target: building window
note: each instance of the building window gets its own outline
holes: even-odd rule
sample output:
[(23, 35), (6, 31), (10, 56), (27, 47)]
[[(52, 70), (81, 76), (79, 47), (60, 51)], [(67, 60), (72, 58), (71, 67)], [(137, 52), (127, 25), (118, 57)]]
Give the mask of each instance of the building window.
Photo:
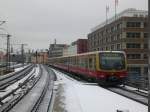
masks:
[(121, 39), (120, 38), (120, 34), (117, 34), (117, 40)]
[(104, 34), (104, 31), (101, 31), (101, 35), (103, 38)]
[(141, 48), (141, 45), (140, 44), (132, 43), (127, 43), (126, 46), (126, 48)]
[(144, 73), (143, 71), (144, 75), (148, 75), (148, 67), (144, 67)]
[(111, 45), (111, 50), (114, 50), (114, 45)]
[(141, 22), (127, 22), (127, 27), (130, 28), (131, 27), (132, 28), (137, 27), (135, 28), (140, 28), (141, 26)]
[(148, 48), (148, 44), (144, 44), (144, 49), (147, 49)]
[(121, 24), (117, 24), (117, 29), (118, 31), (121, 27)]
[(128, 32), (127, 34), (127, 38), (140, 38), (141, 37), (141, 33), (134, 33)]
[(136, 14), (134, 14), (134, 17), (138, 17), (138, 15)]
[(111, 28), (111, 32), (115, 31), (115, 27), (113, 25)]
[(144, 17), (144, 15), (139, 15), (140, 17)]
[(148, 33), (144, 33), (144, 38), (148, 38)]
[(128, 67), (128, 71), (129, 75), (135, 76), (134, 77), (135, 79), (139, 77), (137, 76), (140, 76), (141, 74), (141, 68), (139, 67)]
[(148, 59), (148, 55), (146, 54), (144, 54), (143, 57), (144, 59)]
[(111, 36), (111, 41), (114, 41), (114, 36)]
[(96, 46), (96, 41), (94, 41), (94, 45), (92, 46)]
[(141, 54), (127, 54), (127, 58), (130, 59), (141, 59)]
[(121, 45), (119, 44), (117, 44), (117, 50), (120, 50), (121, 49)]
[(107, 36), (106, 38), (106, 42), (110, 41), (109, 40)]
[(109, 50), (108, 47), (109, 46), (106, 46), (106, 50)]
[(145, 23), (144, 21), (144, 28), (148, 26), (146, 21)]

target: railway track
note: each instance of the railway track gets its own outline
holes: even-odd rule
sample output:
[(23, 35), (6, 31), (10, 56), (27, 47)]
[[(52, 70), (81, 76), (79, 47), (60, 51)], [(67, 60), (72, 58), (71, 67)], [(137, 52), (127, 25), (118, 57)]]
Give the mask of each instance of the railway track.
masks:
[(107, 88), (107, 90), (111, 91), (120, 95), (128, 98), (135, 101), (145, 105), (148, 106), (148, 96), (146, 95), (141, 94), (134, 91), (133, 91), (119, 87), (114, 87), (116, 88), (110, 87), (112, 88)]
[(3, 90), (12, 84), (13, 84), (18, 81), (24, 77), (29, 73), (30, 73), (34, 66), (32, 65), (31, 65), (27, 67), (22, 70), (15, 73), (10, 74), (6, 75), (5, 74), (5, 78), (4, 76), (0, 77), (0, 90)]
[[(1, 112), (20, 112), (42, 112), (47, 112), (50, 107), (50, 103), (53, 96), (53, 89), (55, 77), (55, 74), (50, 70), (48, 70), (48, 68), (41, 66), (39, 66), (39, 70), (40, 68), (38, 75), (33, 75), (34, 73), (15, 90), (14, 91), (14, 92), (10, 94), (13, 95), (13, 98), (4, 104), (1, 104), (0, 111)], [(20, 92), (16, 92), (19, 90), (20, 90)]]
[(26, 94), (27, 94), (28, 90), (32, 88), (33, 84), (37, 81), (33, 80), (35, 79), (33, 73), (34, 75), (34, 71), (26, 80), (23, 81), (25, 82), (20, 83), (17, 88), (15, 88), (8, 93), (2, 97), (1, 98), (0, 100), (1, 104), (0, 108), (0, 112), (8, 112), (16, 103), (16, 102), (20, 101), (22, 97)]

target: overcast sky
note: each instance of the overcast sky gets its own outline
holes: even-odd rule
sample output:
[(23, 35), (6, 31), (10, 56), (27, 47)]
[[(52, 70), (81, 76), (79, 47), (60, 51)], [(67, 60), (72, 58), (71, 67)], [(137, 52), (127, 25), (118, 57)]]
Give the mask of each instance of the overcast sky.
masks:
[[(12, 42), (15, 43), (26, 43), (29, 45), (25, 48), (38, 49), (46, 49), (48, 48), (50, 43), (53, 43), (55, 38), (57, 39), (57, 43), (64, 43), (69, 44), (73, 41), (77, 40), (79, 38), (87, 38), (87, 35), (93, 27), (99, 24), (105, 20), (105, 10), (106, 4), (110, 6), (109, 18), (110, 17), (114, 15), (114, 1), (116, 0), (0, 0), (0, 20), (6, 20), (8, 24), (5, 24), (1, 27), (5, 28), (12, 36)], [(147, 10), (148, 8), (148, 0), (119, 0), (119, 5), (117, 11), (118, 12), (128, 8), (134, 8), (138, 9)], [(1, 41), (0, 48), (4, 46), (6, 42), (4, 38), (1, 38), (0, 41)], [(0, 31), (1, 32), (7, 32), (5, 31)]]

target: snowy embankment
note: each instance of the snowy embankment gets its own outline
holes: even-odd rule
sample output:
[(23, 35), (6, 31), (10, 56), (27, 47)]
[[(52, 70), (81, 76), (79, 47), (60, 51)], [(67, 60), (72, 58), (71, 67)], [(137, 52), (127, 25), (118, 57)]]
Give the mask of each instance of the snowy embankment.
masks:
[(58, 81), (56, 81), (56, 85), (58, 85), (58, 88), (55, 100), (54, 107), (54, 112), (96, 112), (117, 112), (117, 110), (121, 110), (124, 112), (146, 112), (148, 111), (148, 107), (146, 106), (129, 99), (126, 98), (115, 93), (109, 91), (96, 85), (85, 84), (81, 82), (79, 82), (55, 70), (54, 71), (58, 77)]

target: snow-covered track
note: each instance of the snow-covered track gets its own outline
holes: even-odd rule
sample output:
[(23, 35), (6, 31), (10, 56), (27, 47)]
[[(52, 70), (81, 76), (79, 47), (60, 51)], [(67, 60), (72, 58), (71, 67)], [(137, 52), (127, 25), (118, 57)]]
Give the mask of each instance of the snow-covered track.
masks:
[[(0, 112), (7, 112), (16, 104), (24, 97), (24, 94), (25, 96), (32, 87), (33, 87), (37, 80), (33, 74), (36, 72), (34, 71), (35, 72), (31, 73), (29, 77), (24, 80), (24, 82), (20, 83), (17, 88), (14, 88), (13, 90), (2, 97), (1, 96), (0, 102), (0, 106), (1, 104), (0, 108)], [(11, 97), (10, 100), (9, 99), (8, 101), (9, 97)]]
[[(50, 107), (49, 105), (51, 101), (51, 97), (53, 96), (53, 84), (54, 78), (50, 76), (54, 75), (52, 73), (52, 75), (48, 73), (46, 69), (44, 68), (46, 67), (40, 66), (39, 75), (37, 75), (36, 81), (33, 82), (35, 82), (32, 87), (28, 90), (26, 90), (25, 94), (22, 95), (21, 98), (19, 96), (18, 98), (15, 104), (15, 105), (12, 106), (10, 111), (9, 112), (36, 112), (42, 109), (42, 110), (42, 112), (44, 112), (43, 109), (49, 108)], [(44, 101), (46, 94), (47, 94), (46, 100), (48, 97), (49, 99), (49, 100), (47, 104), (47, 106), (43, 107), (41, 105), (42, 102), (45, 106), (45, 102), (47, 101)], [(9, 111), (0, 111), (1, 112), (7, 112)], [(45, 112), (48, 112), (46, 110)], [(47, 92), (48, 91), (50, 92)]]
[[(40, 105), (42, 101), (43, 100), (49, 85), (50, 81), (48, 80), (50, 80), (50, 76), (48, 74), (46, 80), (46, 81), (43, 87), (43, 89), (40, 94), (38, 98), (37, 99), (37, 100), (33, 106), (30, 112), (37, 112)], [(42, 71), (43, 74), (43, 69), (41, 69)]]
[(145, 105), (148, 106), (148, 97), (145, 95), (132, 91), (128, 89), (122, 88), (124, 87), (113, 87), (109, 88), (106, 88), (109, 90), (113, 92), (128, 98), (135, 101)]
[(33, 70), (34, 65), (31, 65), (27, 67), (26, 68), (19, 71), (15, 73), (7, 75), (4, 77), (0, 77), (0, 90), (2, 90), (6, 88), (12, 84), (16, 82), (24, 77), (28, 74), (29, 74), (30, 71), (31, 73), (32, 68)]

